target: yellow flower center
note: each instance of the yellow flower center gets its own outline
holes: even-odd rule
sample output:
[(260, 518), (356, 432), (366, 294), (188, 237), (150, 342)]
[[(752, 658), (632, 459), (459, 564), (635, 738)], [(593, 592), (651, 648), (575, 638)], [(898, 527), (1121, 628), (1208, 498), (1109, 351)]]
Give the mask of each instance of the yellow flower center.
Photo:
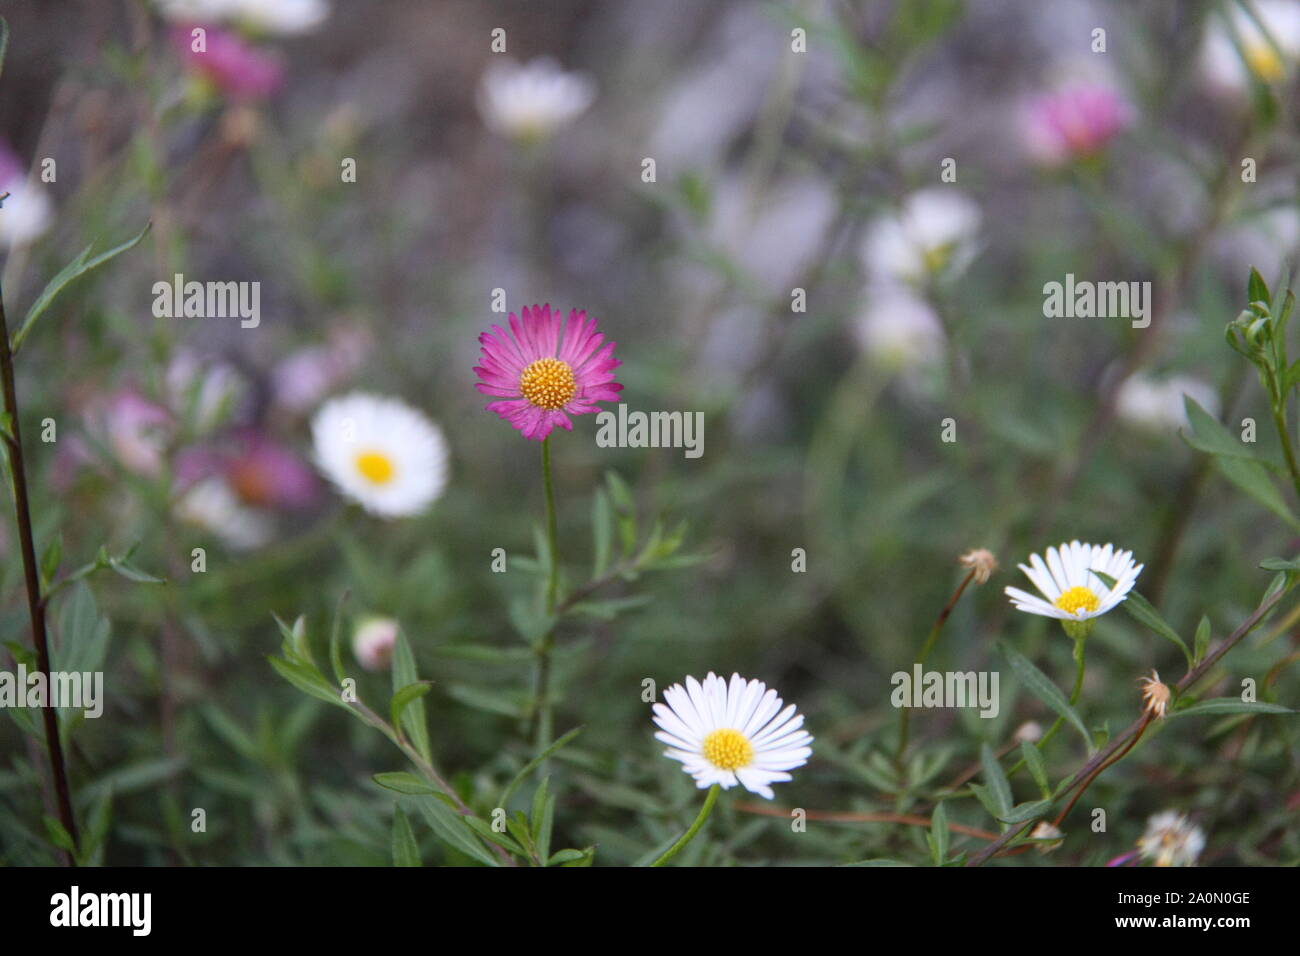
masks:
[(927, 272), (934, 274), (943, 270), (947, 265), (954, 249), (955, 244), (951, 242), (923, 249), (923, 265)]
[(1247, 45), (1244, 51), (1247, 65), (1252, 72), (1263, 82), (1275, 82), (1283, 79), (1285, 72), (1284, 63), (1272, 45), (1265, 40), (1261, 40)]
[(752, 745), (745, 736), (735, 729), (719, 729), (711, 732), (703, 739), (703, 754), (716, 768), (732, 771), (745, 767), (753, 760), (754, 752)]
[(548, 410), (560, 410), (573, 399), (577, 391), (576, 377), (570, 365), (556, 358), (543, 358), (533, 362), (525, 368), (521, 376), (519, 386), (521, 394), (533, 405)]
[(392, 459), (384, 453), (375, 451), (363, 451), (356, 456), (355, 462), (357, 469), (363, 477), (373, 484), (378, 485), (384, 485), (393, 479), (396, 469)]
[(1074, 586), (1063, 592), (1053, 603), (1056, 607), (1071, 614), (1076, 614), (1081, 611), (1094, 612), (1098, 609), (1100, 602), (1099, 598), (1088, 588), (1080, 586)]

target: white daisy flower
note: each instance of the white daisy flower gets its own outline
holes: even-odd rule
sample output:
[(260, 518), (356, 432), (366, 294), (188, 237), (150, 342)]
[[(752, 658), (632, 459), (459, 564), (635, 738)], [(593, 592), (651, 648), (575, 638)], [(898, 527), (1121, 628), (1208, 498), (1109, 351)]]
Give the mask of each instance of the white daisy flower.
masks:
[(939, 275), (954, 277), (968, 266), (977, 252), (976, 240), (982, 217), (979, 206), (972, 200), (949, 187), (933, 187), (915, 192), (906, 198), (897, 213), (879, 218), (871, 226), (864, 240), (861, 253), (868, 275), (877, 280), (919, 283)]
[(782, 699), (762, 682), (733, 675), (729, 684), (711, 671), (702, 683), (691, 677), (664, 690), (665, 702), (654, 704), (654, 722), (661, 728), (654, 737), (669, 746), (664, 755), (681, 762), (685, 771), (694, 777), (700, 790), (718, 783), (725, 790), (738, 784), (770, 800), (775, 796), (769, 784), (793, 779), (787, 771), (802, 766), (810, 755), (813, 738), (802, 728), (804, 720), (793, 704), (782, 710)]
[[(1227, 21), (1215, 17), (1207, 28), (1201, 52), (1201, 66), (1207, 79), (1214, 87), (1229, 93), (1240, 94), (1249, 90), (1253, 78), (1268, 84), (1284, 81), (1300, 54), (1300, 5), (1293, 0), (1254, 0), (1253, 8), (1267, 31), (1267, 37), (1253, 16), (1237, 4), (1226, 5)], [(1234, 32), (1240, 47), (1234, 42)]]
[(269, 543), (274, 536), (274, 526), (270, 515), (263, 511), (244, 505), (225, 480), (219, 477), (210, 477), (197, 483), (184, 492), (176, 502), (175, 513), (179, 519), (209, 531), (233, 550), (246, 551), (257, 549)]
[(316, 466), (346, 495), (357, 501), (369, 512), (387, 518), (415, 515), (423, 511), (442, 494), (448, 479), (448, 453), (441, 430), (418, 411), (395, 399), (357, 392), (328, 401), (317, 412), (312, 423)]
[(876, 366), (892, 372), (910, 373), (941, 366), (946, 354), (947, 340), (940, 319), (931, 306), (908, 288), (887, 282), (870, 288), (868, 304), (857, 318), (853, 330), (858, 343)]
[(545, 138), (571, 123), (590, 106), (597, 94), (594, 82), (582, 74), (565, 72), (553, 58), (538, 58), (524, 65), (509, 60), (494, 62), (483, 75), (478, 96), (478, 107), (486, 125), (495, 132), (513, 138), (533, 141)]
[[(1047, 548), (1045, 561), (1036, 554), (1031, 555), (1029, 567), (1021, 563), (1020, 568), (1040, 592), (1042, 598), (1013, 587), (1006, 587), (1005, 592), (1019, 610), (1061, 620), (1070, 637), (1083, 637), (1092, 629), (1091, 621), (1114, 608), (1126, 598), (1144, 566), (1135, 564), (1131, 551), (1116, 550), (1110, 543), (1103, 546), (1081, 543), (1076, 540), (1056, 548)], [(1094, 572), (1101, 572), (1116, 580), (1113, 587), (1107, 586)]]
[(1189, 822), (1185, 814), (1174, 811), (1167, 811), (1150, 817), (1144, 835), (1138, 840), (1138, 847), (1142, 857), (1153, 861), (1156, 867), (1180, 867), (1193, 866), (1206, 844), (1205, 834), (1200, 828)]
[(0, 207), (0, 246), (10, 247), (24, 245), (38, 238), (48, 230), (53, 220), (53, 207), (48, 194), (41, 185), (29, 181), (26, 177), (15, 175), (0, 183), (0, 194), (9, 193)]
[(1214, 388), (1202, 381), (1186, 376), (1173, 376), (1166, 379), (1158, 379), (1136, 372), (1123, 381), (1116, 397), (1116, 414), (1122, 420), (1135, 427), (1174, 434), (1179, 428), (1190, 427), (1185, 410), (1184, 396), (1190, 397), (1203, 407), (1211, 416), (1217, 417), (1219, 408), (1218, 394)]

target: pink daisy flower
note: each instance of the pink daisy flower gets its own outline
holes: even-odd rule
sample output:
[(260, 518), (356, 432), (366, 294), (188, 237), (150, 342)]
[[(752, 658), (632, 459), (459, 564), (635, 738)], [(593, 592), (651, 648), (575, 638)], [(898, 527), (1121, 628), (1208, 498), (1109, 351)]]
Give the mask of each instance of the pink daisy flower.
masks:
[(572, 422), (568, 416), (597, 412), (596, 402), (616, 400), (623, 386), (614, 381), (614, 369), (623, 363), (613, 357), (614, 342), (605, 343), (603, 334), (596, 331), (596, 319), (587, 319), (585, 310), (571, 310), (567, 322), (548, 305), (534, 306), (509, 315), (509, 332), (497, 325), (480, 336), (483, 363), (473, 369), (481, 380), (475, 387), (482, 393), (501, 398), (486, 406), (531, 440), (545, 440), (556, 426), (572, 431)]

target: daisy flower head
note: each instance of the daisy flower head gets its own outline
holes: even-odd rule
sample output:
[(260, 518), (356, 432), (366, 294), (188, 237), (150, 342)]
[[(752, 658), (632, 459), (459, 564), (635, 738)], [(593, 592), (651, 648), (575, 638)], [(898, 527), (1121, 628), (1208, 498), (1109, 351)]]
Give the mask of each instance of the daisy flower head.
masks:
[(448, 479), (448, 451), (440, 428), (418, 411), (396, 399), (355, 392), (326, 402), (317, 412), (312, 422), (315, 459), (318, 469), (346, 495), (361, 504), (368, 512), (387, 519), (420, 514), (442, 494)]
[(596, 96), (596, 85), (584, 74), (567, 72), (552, 58), (542, 57), (523, 65), (513, 61), (495, 62), (484, 73), (478, 93), (478, 107), (486, 125), (494, 132), (522, 142), (537, 142), (546, 139), (575, 120), (590, 107)]
[(573, 424), (569, 416), (597, 412), (596, 402), (616, 400), (623, 386), (614, 381), (614, 370), (622, 363), (613, 357), (615, 342), (606, 342), (584, 310), (571, 310), (566, 323), (560, 312), (547, 305), (534, 305), (508, 317), (509, 331), (497, 325), (480, 336), (481, 364), (473, 369), (481, 380), (475, 387), (484, 394), (499, 398), (486, 406), (530, 439), (544, 441), (556, 426), (572, 431)]
[[(1060, 620), (1068, 635), (1076, 639), (1084, 638), (1091, 630), (1094, 619), (1106, 613), (1125, 600), (1144, 566), (1135, 564), (1131, 551), (1117, 550), (1109, 543), (1104, 546), (1080, 543), (1076, 540), (1047, 549), (1045, 562), (1037, 553), (1030, 556), (1029, 565), (1018, 565), (1040, 593), (1041, 597), (1013, 587), (1006, 587), (1005, 592), (1019, 610)], [(1095, 572), (1106, 574), (1116, 582), (1110, 587)]]
[(945, 187), (932, 187), (909, 194), (896, 212), (881, 216), (871, 224), (862, 245), (861, 254), (868, 275), (876, 280), (922, 284), (934, 278), (954, 278), (967, 268), (978, 252), (978, 237), (982, 216), (979, 205), (965, 195)]
[(770, 784), (793, 779), (787, 771), (804, 765), (811, 754), (812, 737), (802, 728), (804, 719), (792, 704), (782, 709), (783, 700), (762, 682), (732, 675), (729, 683), (711, 671), (702, 683), (688, 675), (684, 686), (676, 683), (664, 691), (665, 703), (654, 704), (654, 721), (660, 728), (654, 737), (669, 747), (663, 754), (682, 763), (684, 771), (693, 776), (700, 790), (716, 784), (727, 790), (738, 784), (770, 801), (774, 796)]
[(1166, 811), (1150, 817), (1144, 835), (1138, 840), (1138, 849), (1142, 858), (1152, 860), (1157, 867), (1180, 867), (1193, 866), (1206, 844), (1204, 832), (1188, 820), (1186, 814), (1173, 811)]

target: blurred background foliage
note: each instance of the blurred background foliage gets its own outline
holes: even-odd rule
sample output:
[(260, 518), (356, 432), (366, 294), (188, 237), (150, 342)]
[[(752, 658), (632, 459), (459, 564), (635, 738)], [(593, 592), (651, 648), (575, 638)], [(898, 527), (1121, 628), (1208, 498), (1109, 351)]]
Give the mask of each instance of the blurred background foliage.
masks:
[[(322, 661), (341, 595), (345, 635), (365, 613), (397, 618), (431, 690), (423, 699), (435, 762), (485, 818), (498, 792), (536, 753), (525, 732), (532, 657), (507, 607), (537, 593), (525, 563), (492, 574), (492, 550), (531, 556), (542, 506), (536, 448), (483, 409), (472, 370), (498, 287), (513, 311), (534, 301), (587, 309), (616, 342), (629, 407), (704, 412), (705, 452), (596, 448), (591, 417), (554, 440), (562, 563), (570, 585), (584, 581), (593, 556), (593, 495), (611, 470), (626, 482), (641, 524), (688, 522), (683, 547), (700, 563), (616, 584), (606, 595), (645, 598), (607, 619), (583, 614), (563, 624), (557, 661), (557, 732), (585, 730), (545, 764), (555, 802), (553, 848), (596, 846), (596, 864), (635, 863), (690, 822), (700, 797), (654, 739), (642, 688), (713, 670), (763, 679), (800, 708), (817, 740), (812, 761), (776, 791), (779, 808), (927, 814), (942, 787), (1030, 721), (1054, 716), (1018, 686), (993, 645), (1005, 638), (1067, 688), (1071, 649), (1050, 621), (1013, 612), (1000, 589), (1024, 584), (1015, 564), (1061, 540), (1114, 541), (1147, 565), (1138, 587), (1187, 641), (1205, 614), (1218, 641), (1253, 610), (1271, 577), (1258, 562), (1296, 551), (1296, 528), (1237, 490), (1180, 438), (1178, 414), (1129, 414), (1119, 394), (1134, 376), (1195, 378), (1232, 434), (1254, 417), (1261, 456), (1279, 456), (1266, 397), (1222, 332), (1245, 304), (1248, 267), (1284, 290), (1298, 240), (1295, 48), (1276, 37), (1283, 77), (1266, 70), (1234, 88), (1201, 52), (1244, 14), (1235, 2), (746, 2), (334, 2), (324, 22), (291, 35), (244, 28), (243, 39), (279, 64), (275, 89), (251, 96), (196, 74), (162, 12), (144, 1), (3, 0), (12, 35), (0, 96), (0, 130), (25, 171), (56, 158), (49, 229), (7, 251), (3, 287), (13, 315), (87, 242), (115, 243), (154, 223), (144, 243), (65, 295), (22, 350), (19, 371), (40, 550), (60, 538), (65, 575), (106, 547), (167, 585), (100, 572), (52, 599), (57, 664), (105, 626), (106, 715), (66, 729), (79, 818), (103, 833), (95, 859), (112, 864), (389, 864), (395, 800), (371, 775), (409, 768), (379, 733), (281, 681), (266, 660), (281, 644), (273, 618), (305, 617), (306, 638)], [(1297, 722), (1234, 716), (1171, 721), (1093, 785), (1052, 856), (1016, 855), (1015, 865), (1099, 864), (1131, 847), (1151, 812), (1187, 810), (1209, 835), (1206, 864), (1296, 863)], [(197, 526), (176, 509), (194, 449), (241, 455), (254, 435), (308, 461), (310, 413), (324, 396), (352, 387), (401, 396), (440, 423), (452, 448), (452, 484), (427, 516), (390, 523), (364, 516), (319, 485), (290, 509), (255, 482), (231, 486), (275, 526), (255, 547), (231, 546), (227, 514)], [(941, 360), (889, 353), (869, 331), (872, 304), (887, 298), (863, 243), (919, 189), (959, 191), (979, 208), (969, 259), (907, 288), (940, 322)], [(805, 832), (737, 807), (762, 802), (733, 790), (683, 862), (745, 864), (930, 859), (922, 826), (812, 822)], [(898, 778), (890, 674), (905, 669), (964, 572), (955, 559), (974, 546), (993, 549), (1003, 569), (957, 604), (928, 667), (1002, 670), (1001, 714), (914, 713), (910, 769)], [(497, 26), (518, 61), (547, 55), (595, 82), (592, 108), (542, 144), (519, 144), (488, 131), (476, 103)], [(1179, 652), (1124, 613), (1101, 619), (1079, 708), (1091, 728), (1117, 730), (1139, 713), (1138, 676), (1182, 674)], [(12, 865), (49, 862), (42, 753), (17, 719), (0, 722), (0, 859)], [(1252, 676), (1263, 700), (1295, 703), (1297, 631), (1290, 601), (1199, 692), (1230, 697)], [(1075, 75), (1108, 91), (1122, 123), (1067, 138), (1068, 154), (1046, 162), (1026, 141), (1036, 99)], [(174, 276), (261, 282), (262, 322), (154, 318), (152, 284)], [(1156, 320), (1143, 330), (1122, 319), (1044, 317), (1043, 285), (1077, 278), (1153, 283)], [(30, 643), (12, 523), (3, 528), (0, 588), (9, 656)], [(1053, 780), (1070, 774), (1086, 754), (1066, 732), (1044, 754)], [(390, 677), (361, 671), (347, 655), (361, 698), (386, 714)], [(999, 829), (968, 792), (945, 801), (949, 820)], [(415, 821), (425, 863), (470, 861)], [(542, 775), (532, 775), (511, 800), (527, 811)], [(1087, 830), (1090, 807), (1108, 810), (1107, 833)], [(46, 416), (57, 421), (57, 442), (35, 442)], [(944, 159), (955, 158), (956, 183), (940, 184)], [(1257, 162), (1256, 182), (1241, 182), (1242, 158)], [(345, 157), (356, 159), (356, 183), (340, 181)], [(983, 844), (954, 833), (954, 854)]]

